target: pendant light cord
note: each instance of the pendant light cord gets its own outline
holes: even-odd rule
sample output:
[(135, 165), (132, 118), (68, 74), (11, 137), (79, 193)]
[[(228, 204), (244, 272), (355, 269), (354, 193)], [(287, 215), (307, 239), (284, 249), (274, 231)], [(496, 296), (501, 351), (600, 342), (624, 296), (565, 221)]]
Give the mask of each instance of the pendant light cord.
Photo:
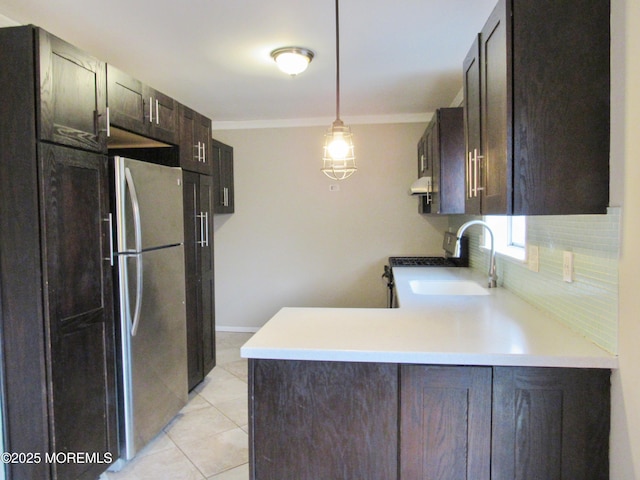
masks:
[(339, 42), (339, 0), (335, 0), (336, 32), (336, 95), (336, 121), (340, 120), (340, 57), (339, 53), (340, 49)]

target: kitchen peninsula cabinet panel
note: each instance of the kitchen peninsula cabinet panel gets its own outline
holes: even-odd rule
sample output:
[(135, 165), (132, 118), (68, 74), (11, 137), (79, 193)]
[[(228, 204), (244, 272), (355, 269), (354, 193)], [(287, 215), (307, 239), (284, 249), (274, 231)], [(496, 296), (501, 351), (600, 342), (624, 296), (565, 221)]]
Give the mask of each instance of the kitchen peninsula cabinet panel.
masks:
[[(476, 84), (476, 62), (465, 61), (463, 68), (466, 98), (467, 190), (468, 199), (480, 204), (479, 210), (469, 202), (466, 213), (531, 215), (540, 214), (575, 214), (606, 213), (609, 197), (610, 6), (607, 0), (573, 0), (569, 2), (518, 0), (500, 0), (481, 32), (479, 45), (480, 95), (468, 86)], [(481, 129), (480, 147), (474, 136)], [(480, 101), (480, 119), (474, 118)]]
[(214, 189), (212, 177), (184, 171), (183, 177), (185, 244), (187, 332), (188, 385), (190, 390), (200, 383), (214, 367), (216, 362), (215, 335), (215, 310), (213, 236), (213, 205)]
[(211, 145), (212, 155), (215, 160), (214, 169), (214, 175), (216, 182), (215, 213), (224, 214), (234, 213), (234, 192), (233, 147), (225, 144), (212, 138)]
[(391, 480), (397, 478), (397, 420), (398, 398), (397, 369), (396, 364), (262, 360), (250, 359), (249, 364), (250, 390), (250, 478), (254, 480), (294, 479), (298, 480), (343, 479)]
[(106, 153), (106, 65), (82, 51), (45, 31), (35, 28), (34, 33), (38, 38), (39, 54), (40, 102), (40, 138), (43, 140), (86, 150)]
[(550, 480), (573, 479), (593, 480), (608, 479), (609, 467), (610, 372), (605, 370), (547, 368), (496, 367), (494, 375), (494, 408), (492, 448), (492, 479), (498, 480), (541, 479)]
[(180, 165), (183, 169), (209, 175), (214, 175), (214, 161), (218, 160), (211, 150), (211, 120), (204, 116), (185, 106), (181, 105), (179, 110), (180, 112)]
[(178, 137), (177, 131), (179, 126), (178, 103), (170, 97), (148, 86), (131, 76), (108, 64), (107, 69), (107, 84), (109, 115), (110, 124), (129, 131), (171, 144), (176, 144)]
[(476, 367), (401, 365), (400, 472), (401, 479), (424, 479), (428, 478), (490, 480), (491, 425), (491, 387), (492, 367)]
[(602, 369), (438, 365), (424, 365), (260, 359), (249, 358), (249, 388), (250, 478), (256, 480), (292, 478), (314, 480), (318, 478), (415, 479), (531, 480), (599, 480), (608, 478), (609, 461), (610, 370)]

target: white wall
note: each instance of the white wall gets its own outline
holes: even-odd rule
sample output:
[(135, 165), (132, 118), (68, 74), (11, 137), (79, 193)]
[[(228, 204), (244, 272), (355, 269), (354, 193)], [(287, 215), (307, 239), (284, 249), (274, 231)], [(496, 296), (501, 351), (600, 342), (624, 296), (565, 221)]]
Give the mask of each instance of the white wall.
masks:
[[(389, 125), (352, 125), (359, 171), (343, 182), (331, 181), (320, 172), (323, 140), (326, 127), (309, 127), (214, 131), (214, 138), (234, 146), (235, 190), (235, 214), (215, 216), (216, 294), (216, 322), (219, 327), (248, 328), (261, 326), (283, 306), (355, 307), (385, 307), (386, 287), (381, 275), (388, 256), (395, 254), (442, 254), (442, 236), (447, 227), (447, 218), (428, 219), (417, 212), (417, 199), (407, 196), (408, 187), (417, 176), (416, 146), (426, 124), (393, 124)], [(329, 185), (337, 185), (341, 190), (331, 193)]]
[(1, 14), (0, 15), (0, 27), (16, 26), (20, 24), (11, 19)]
[(640, 2), (636, 0), (612, 0), (612, 162), (618, 170), (619, 183), (625, 186), (618, 189), (623, 193), (622, 240), (619, 273), (619, 369), (612, 376), (611, 476), (612, 480), (640, 479), (640, 242), (640, 154), (637, 141), (640, 136), (640, 36)]

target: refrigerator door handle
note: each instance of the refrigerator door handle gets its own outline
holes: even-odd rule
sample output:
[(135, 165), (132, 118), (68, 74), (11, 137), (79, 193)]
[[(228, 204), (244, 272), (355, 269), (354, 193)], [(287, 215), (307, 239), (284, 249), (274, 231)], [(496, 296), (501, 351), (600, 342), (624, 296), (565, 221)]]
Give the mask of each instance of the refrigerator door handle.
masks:
[(125, 168), (125, 178), (129, 191), (131, 200), (135, 234), (135, 251), (137, 280), (136, 289), (136, 300), (133, 318), (132, 322), (131, 335), (135, 337), (139, 325), (140, 319), (143, 290), (143, 261), (141, 253), (142, 247), (140, 209), (134, 182), (129, 168)]

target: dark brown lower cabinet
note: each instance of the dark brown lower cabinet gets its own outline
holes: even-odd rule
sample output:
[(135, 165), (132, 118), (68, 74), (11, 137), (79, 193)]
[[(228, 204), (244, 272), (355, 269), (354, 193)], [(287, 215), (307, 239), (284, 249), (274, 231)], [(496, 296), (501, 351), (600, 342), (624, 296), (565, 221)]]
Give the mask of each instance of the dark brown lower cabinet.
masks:
[(249, 367), (250, 385), (250, 478), (264, 480), (294, 480), (344, 479), (391, 480), (397, 477), (397, 413), (398, 399), (397, 366), (392, 364), (261, 360), (252, 360)]
[(188, 373), (188, 382), (189, 390), (194, 389), (214, 367), (216, 359), (215, 340), (214, 272), (213, 235), (213, 212), (214, 192), (213, 177), (185, 171), (183, 171), (184, 235), (186, 274), (187, 343)]
[(492, 479), (526, 480), (530, 479), (551, 480), (570, 480), (575, 479), (592, 480), (609, 478), (610, 376), (609, 370), (495, 367), (494, 372), (494, 403), (492, 449)]
[(481, 367), (402, 365), (400, 369), (401, 381), (400, 460), (400, 478), (405, 479), (459, 479), (488, 480), (490, 475), (491, 429), (491, 367)]
[(597, 369), (407, 365), (371, 363), (321, 362), (251, 359), (249, 364), (250, 450), (250, 476), (251, 480), (290, 479), (481, 480), (485, 479), (536, 480), (599, 480), (608, 478), (610, 391), (610, 371)]

